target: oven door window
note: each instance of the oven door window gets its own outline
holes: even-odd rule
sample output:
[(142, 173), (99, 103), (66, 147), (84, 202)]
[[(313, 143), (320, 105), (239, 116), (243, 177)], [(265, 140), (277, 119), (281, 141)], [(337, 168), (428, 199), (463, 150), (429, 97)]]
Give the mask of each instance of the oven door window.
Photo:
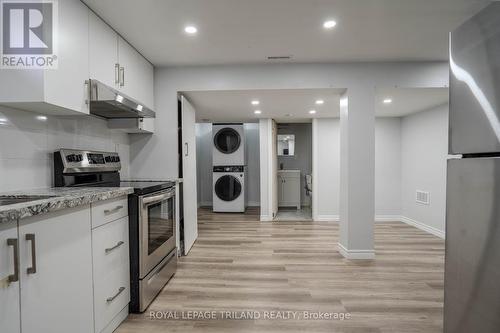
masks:
[(166, 200), (147, 206), (148, 214), (148, 255), (150, 255), (167, 241), (174, 236), (174, 219), (173, 200)]

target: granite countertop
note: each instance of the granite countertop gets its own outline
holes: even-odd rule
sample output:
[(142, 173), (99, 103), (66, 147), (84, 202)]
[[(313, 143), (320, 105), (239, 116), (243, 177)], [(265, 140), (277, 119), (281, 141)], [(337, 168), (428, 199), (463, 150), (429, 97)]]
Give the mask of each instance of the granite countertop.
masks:
[(62, 187), (58, 188), (38, 189), (31, 190), (0, 193), (1, 198), (15, 198), (29, 196), (51, 196), (51, 197), (38, 200), (6, 205), (0, 205), (0, 223), (4, 223), (10, 221), (60, 210), (88, 204), (93, 202), (111, 199), (127, 195), (134, 192), (132, 187), (89, 187), (75, 188)]

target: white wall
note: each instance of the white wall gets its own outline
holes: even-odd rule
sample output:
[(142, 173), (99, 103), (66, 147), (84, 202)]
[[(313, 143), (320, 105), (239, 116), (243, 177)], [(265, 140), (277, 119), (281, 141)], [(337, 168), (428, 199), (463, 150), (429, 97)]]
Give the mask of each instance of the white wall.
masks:
[[(401, 118), (377, 118), (375, 125), (375, 215), (382, 218), (389, 216), (393, 219), (401, 216)], [(319, 182), (312, 180), (319, 190), (318, 200), (313, 200), (313, 205), (317, 205), (317, 215), (314, 219), (323, 220), (336, 220), (339, 216), (340, 170), (340, 148), (339, 119), (314, 119), (313, 124), (313, 167), (318, 167)], [(314, 156), (319, 156), (315, 160)]]
[(157, 114), (155, 136), (131, 137), (131, 174), (137, 178), (177, 178), (177, 92), (195, 90), (265, 89), (324, 88), (354, 88), (362, 85), (379, 86), (426, 87), (442, 87), (448, 84), (448, 66), (446, 62), (424, 62), (422, 63), (364, 63), (342, 64), (283, 64), (263, 65), (199, 66), (155, 69), (155, 102)]
[(0, 106), (0, 119), (5, 120), (0, 122), (0, 139), (0, 191), (22, 190), (34, 188), (44, 188), (53, 186), (53, 152), (59, 148), (80, 149), (86, 149), (118, 152), (121, 158), (122, 168), (121, 175), (124, 179), (129, 178), (129, 138), (127, 134), (109, 132), (106, 121), (88, 116), (60, 117), (46, 116), (47, 120), (43, 121), (36, 119), (39, 114)]
[(260, 152), (259, 129), (259, 123), (244, 123), (245, 137), (245, 146), (247, 157), (247, 177), (245, 182), (245, 186), (247, 191), (247, 204), (250, 206), (260, 206)]
[(259, 119), (259, 142), (260, 170), (260, 200), (261, 204), (260, 209), (260, 217), (261, 221), (271, 221), (273, 218), (273, 207), (274, 203), (273, 198), (273, 183), (272, 179), (274, 178), (272, 168), (268, 167), (272, 164), (272, 131), (273, 123), (272, 119)]
[(313, 153), (313, 186), (312, 211), (314, 220), (338, 220), (339, 216), (340, 175), (340, 138), (339, 119), (328, 119), (313, 119), (312, 129)]
[(198, 206), (211, 206), (212, 204), (213, 185), (212, 170), (212, 146), (213, 148), (212, 139), (212, 123), (196, 123), (196, 146), (197, 150), (196, 154), (197, 168), (197, 182)]
[[(425, 229), (438, 235), (444, 236), (445, 226), (446, 186), (446, 163), (448, 148), (448, 105), (444, 105), (434, 109), (413, 114), (402, 119), (402, 142), (401, 146), (402, 156), (402, 214), (404, 218), (409, 219), (407, 222), (416, 224)], [(415, 199), (416, 190), (430, 191), (430, 205), (418, 204)]]
[(394, 219), (391, 217), (401, 215), (401, 118), (377, 118), (375, 129), (375, 210), (376, 218), (381, 218), (388, 217), (388, 219)]
[[(212, 123), (196, 123), (197, 158), (198, 197), (199, 206), (211, 206), (213, 198), (212, 160)], [(245, 180), (245, 188), (247, 192), (247, 206), (260, 206), (260, 170), (259, 123), (244, 123), (245, 139), (245, 151), (247, 155), (247, 176)]]

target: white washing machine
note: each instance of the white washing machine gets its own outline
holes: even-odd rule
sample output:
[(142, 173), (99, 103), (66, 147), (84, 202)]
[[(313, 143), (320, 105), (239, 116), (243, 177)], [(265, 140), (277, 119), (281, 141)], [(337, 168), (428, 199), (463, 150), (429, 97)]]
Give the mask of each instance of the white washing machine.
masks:
[(245, 186), (245, 166), (213, 166), (213, 212), (245, 212), (245, 199), (246, 195)]
[(223, 166), (246, 165), (245, 154), (244, 128), (243, 124), (227, 123), (222, 124), (212, 124), (213, 148), (213, 166)]

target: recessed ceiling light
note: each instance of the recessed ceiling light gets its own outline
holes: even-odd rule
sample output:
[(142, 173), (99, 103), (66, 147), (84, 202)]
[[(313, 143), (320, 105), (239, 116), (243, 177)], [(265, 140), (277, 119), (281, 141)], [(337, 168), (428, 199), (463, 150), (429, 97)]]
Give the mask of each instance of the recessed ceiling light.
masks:
[(316, 110), (311, 110), (310, 109), (309, 114), (315, 114), (316, 112)]
[(334, 28), (337, 24), (337, 22), (333, 20), (329, 20), (324, 22), (323, 27), (326, 29), (330, 29)]
[(186, 26), (184, 30), (187, 34), (196, 34), (198, 30), (197, 29), (195, 26)]
[(323, 105), (324, 103), (324, 101), (322, 100), (316, 100), (315, 104), (319, 105)]
[(258, 100), (252, 100), (251, 103), (253, 105), (259, 105), (260, 103), (260, 101)]
[(254, 114), (261, 114), (262, 113), (261, 110), (256, 110), (255, 109)]
[(392, 103), (392, 99), (391, 98), (387, 98), (383, 100), (384, 105), (385, 104), (389, 104)]
[(45, 121), (48, 119), (46, 118), (48, 117), (44, 116), (39, 115), (41, 116), (36, 116), (36, 119), (41, 121)]

